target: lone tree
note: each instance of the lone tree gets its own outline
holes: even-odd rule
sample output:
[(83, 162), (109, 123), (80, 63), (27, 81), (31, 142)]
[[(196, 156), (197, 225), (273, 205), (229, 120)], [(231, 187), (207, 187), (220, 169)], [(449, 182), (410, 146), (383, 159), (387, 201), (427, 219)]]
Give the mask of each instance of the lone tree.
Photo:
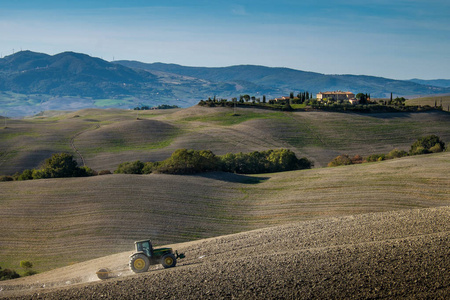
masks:
[(25, 276), (30, 276), (38, 273), (32, 269), (33, 265), (30, 261), (24, 260), (22, 261), (20, 261), (20, 267), (24, 269), (25, 271), (24, 277)]
[(20, 261), (20, 267), (24, 269), (26, 271), (30, 270), (33, 266), (33, 265), (30, 261), (24, 260), (22, 261)]

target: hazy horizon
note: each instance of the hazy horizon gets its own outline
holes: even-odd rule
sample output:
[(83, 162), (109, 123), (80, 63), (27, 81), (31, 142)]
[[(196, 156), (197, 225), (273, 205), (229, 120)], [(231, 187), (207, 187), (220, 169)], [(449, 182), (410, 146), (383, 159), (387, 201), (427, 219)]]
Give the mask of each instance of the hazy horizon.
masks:
[(377, 0), (362, 4), (355, 0), (289, 1), (212, 1), (195, 0), (188, 3), (184, 1), (167, 1), (163, 2), (137, 0), (132, 2), (119, 0), (101, 1), (90, 1), (25, 0), (18, 2), (0, 3), (0, 52), (1, 58), (23, 49), (52, 55), (67, 51), (80, 52), (109, 61), (116, 60), (134, 60), (146, 63), (158, 62), (179, 64), (187, 66), (222, 67), (237, 65), (258, 65), (272, 67), (283, 67), (326, 74), (347, 74), (376, 76), (395, 79), (450, 79), (450, 60), (447, 49), (450, 44), (450, 4), (446, 1), (399, 0), (395, 1)]

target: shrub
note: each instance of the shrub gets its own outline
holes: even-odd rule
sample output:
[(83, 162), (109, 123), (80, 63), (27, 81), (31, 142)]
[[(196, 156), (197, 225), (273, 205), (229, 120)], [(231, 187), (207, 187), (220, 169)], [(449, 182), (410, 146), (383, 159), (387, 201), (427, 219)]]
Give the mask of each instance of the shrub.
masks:
[(358, 155), (356, 155), (352, 158), (351, 159), (351, 163), (354, 164), (359, 164), (363, 163), (363, 159), (364, 160), (362, 156), (361, 158), (361, 156), (357, 154)]
[[(418, 140), (411, 145), (410, 154), (414, 155), (419, 154), (423, 154), (430, 153), (434, 151), (440, 152), (441, 151), (445, 149), (445, 144), (438, 136), (434, 135), (430, 135), (418, 139)], [(433, 147), (433, 151), (431, 150)]]
[(114, 171), (114, 173), (119, 174), (142, 174), (142, 170), (144, 166), (144, 165), (141, 161), (137, 160), (138, 161), (131, 162), (127, 162), (121, 163), (118, 167), (118, 169)]
[(98, 175), (105, 175), (112, 174), (110, 170), (102, 170), (98, 172)]
[(416, 146), (415, 148), (410, 150), (410, 155), (420, 155), (429, 153), (427, 149), (421, 146)]
[(2, 269), (0, 266), (0, 281), (4, 280), (8, 280), (18, 278), (21, 276), (13, 270), (9, 269)]
[(32, 174), (33, 179), (38, 179), (47, 178), (42, 170), (39, 170), (33, 169)]
[(435, 153), (443, 152), (443, 150), (444, 150), (441, 145), (441, 144), (438, 143), (436, 144), (428, 150), (430, 151), (428, 152)]
[(142, 170), (142, 174), (150, 174), (158, 171), (158, 167), (162, 164), (159, 162), (148, 162), (144, 163), (144, 166)]
[(20, 261), (20, 267), (26, 270), (28, 270), (32, 268), (33, 266), (33, 265), (30, 261), (24, 260), (22, 261)]
[(32, 180), (33, 178), (33, 170), (27, 169), (25, 170), (18, 176), (17, 180), (21, 181), (24, 180)]
[(20, 267), (24, 269), (25, 271), (24, 276), (29, 276), (37, 274), (37, 272), (33, 270), (31, 270), (33, 266), (33, 265), (30, 261), (24, 260), (22, 261), (20, 261)]
[(386, 159), (391, 159), (403, 157), (408, 155), (407, 151), (399, 150), (395, 148), (396, 149), (391, 150), (386, 156)]
[(328, 167), (333, 167), (345, 165), (349, 165), (353, 163), (352, 162), (348, 155), (344, 154), (345, 155), (340, 155), (335, 158), (330, 162), (328, 163)]
[(367, 157), (366, 156), (366, 161), (369, 162), (371, 162), (382, 161), (386, 159), (386, 155), (384, 154), (373, 154), (371, 155)]
[(96, 176), (97, 174), (98, 173), (94, 170), (86, 166), (82, 166), (84, 167), (81, 167), (76, 171), (75, 176), (79, 177)]
[(9, 181), (14, 181), (14, 178), (11, 176), (3, 175), (1, 176), (0, 177), (0, 182)]

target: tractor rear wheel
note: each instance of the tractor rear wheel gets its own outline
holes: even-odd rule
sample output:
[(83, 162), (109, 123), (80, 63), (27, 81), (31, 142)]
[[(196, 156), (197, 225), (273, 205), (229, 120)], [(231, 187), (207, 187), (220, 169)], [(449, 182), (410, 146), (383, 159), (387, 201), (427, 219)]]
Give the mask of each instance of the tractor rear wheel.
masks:
[(165, 255), (164, 255), (161, 262), (164, 268), (168, 268), (175, 267), (176, 263), (176, 259), (174, 255), (170, 253)]
[(130, 267), (133, 272), (138, 273), (146, 272), (149, 268), (150, 264), (150, 262), (147, 256), (143, 254), (135, 254), (137, 255), (133, 255), (130, 260)]

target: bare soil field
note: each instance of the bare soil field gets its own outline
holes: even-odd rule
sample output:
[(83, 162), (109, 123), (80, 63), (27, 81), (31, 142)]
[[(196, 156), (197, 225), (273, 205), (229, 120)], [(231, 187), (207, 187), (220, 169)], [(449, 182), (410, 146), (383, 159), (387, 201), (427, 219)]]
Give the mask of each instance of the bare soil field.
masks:
[[(0, 283), (0, 296), (12, 299), (258, 299), (405, 299), (448, 299), (450, 295), (450, 207), (403, 210), (392, 212), (372, 213), (299, 222), (170, 246), (187, 254), (185, 258), (173, 269), (164, 269), (160, 266), (153, 267), (148, 273), (132, 274), (127, 267), (129, 251), (32, 276)], [(113, 278), (103, 281), (95, 279), (95, 271), (106, 266), (115, 271)]]

